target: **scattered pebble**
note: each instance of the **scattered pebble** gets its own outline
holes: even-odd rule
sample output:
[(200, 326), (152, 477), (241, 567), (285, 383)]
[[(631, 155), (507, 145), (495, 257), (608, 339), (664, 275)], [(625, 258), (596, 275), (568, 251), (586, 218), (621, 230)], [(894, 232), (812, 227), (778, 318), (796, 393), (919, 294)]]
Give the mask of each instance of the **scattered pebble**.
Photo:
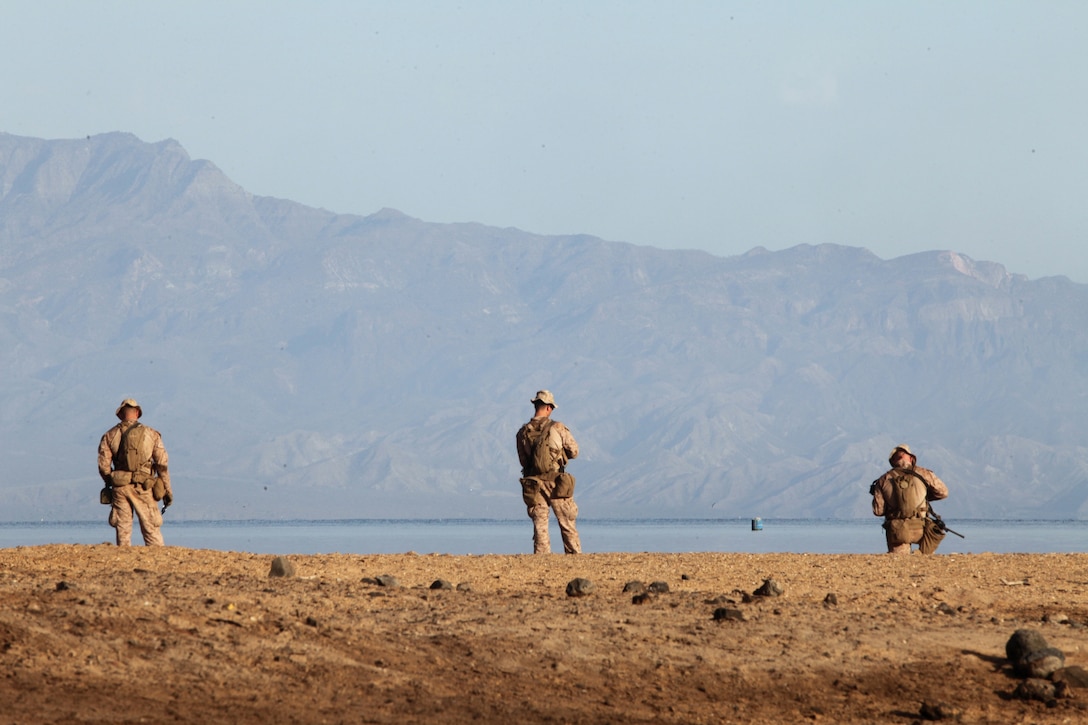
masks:
[(662, 581), (653, 581), (648, 587), (648, 591), (655, 593), (668, 593), (670, 590), (669, 586), (666, 582)]
[(435, 590), (452, 590), (453, 586), (450, 582), (442, 579), (437, 579), (430, 585), (430, 589)]
[(623, 593), (633, 593), (638, 594), (646, 591), (646, 585), (640, 581), (634, 580), (626, 583), (623, 588)]

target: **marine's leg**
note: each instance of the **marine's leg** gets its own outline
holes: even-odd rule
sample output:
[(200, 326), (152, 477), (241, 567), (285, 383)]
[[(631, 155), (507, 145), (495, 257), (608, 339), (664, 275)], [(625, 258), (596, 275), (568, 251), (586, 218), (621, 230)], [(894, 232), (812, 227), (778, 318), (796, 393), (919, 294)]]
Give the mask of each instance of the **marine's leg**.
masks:
[(884, 524), (888, 553), (893, 554), (911, 554), (911, 543), (916, 543), (920, 540), (922, 533), (922, 521), (913, 519), (888, 519)]
[(131, 542), (133, 509), (132, 504), (127, 494), (131, 491), (131, 485), (121, 487), (114, 487), (112, 491), (113, 498), (108, 522), (116, 531), (116, 546), (130, 546)]
[(550, 553), (550, 542), (548, 513), (549, 509), (546, 503), (541, 502), (527, 507), (528, 515), (532, 519), (534, 529), (533, 534), (534, 554)]
[(562, 536), (565, 554), (577, 554), (581, 552), (580, 538), (576, 528), (576, 521), (578, 513), (578, 508), (573, 498), (551, 499), (551, 504), (554, 511)]
[(162, 516), (150, 491), (139, 490), (136, 494), (136, 510), (145, 546), (160, 546), (165, 545), (161, 531)]

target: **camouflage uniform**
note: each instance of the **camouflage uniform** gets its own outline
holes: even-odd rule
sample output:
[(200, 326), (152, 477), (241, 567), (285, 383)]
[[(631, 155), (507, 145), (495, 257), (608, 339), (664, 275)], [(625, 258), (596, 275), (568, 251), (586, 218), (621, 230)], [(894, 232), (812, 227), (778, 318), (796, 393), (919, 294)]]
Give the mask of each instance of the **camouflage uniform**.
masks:
[[(550, 541), (548, 512), (549, 506), (553, 510), (561, 532), (565, 554), (581, 554), (580, 540), (576, 527), (578, 509), (572, 494), (560, 497), (556, 495), (556, 481), (568, 460), (576, 458), (578, 454), (578, 445), (568, 428), (563, 424), (545, 415), (537, 415), (520, 428), (516, 437), (517, 450), (522, 470), (523, 499), (527, 507), (528, 516), (532, 519), (534, 528), (533, 538), (534, 554), (550, 553)], [(538, 431), (546, 425), (550, 425), (549, 438), (550, 448), (553, 454), (553, 462), (547, 471), (532, 475), (533, 448), (529, 435)], [(541, 390), (531, 402), (547, 404), (554, 408), (554, 398), (549, 391)]]
[[(134, 513), (138, 518), (145, 546), (164, 545), (161, 529), (163, 519), (155, 498), (156, 488), (161, 488), (160, 498), (169, 506), (173, 498), (168, 467), (168, 457), (159, 432), (135, 421), (125, 421), (124, 408), (134, 408), (142, 417), (142, 410), (135, 400), (126, 399), (115, 413), (123, 421), (110, 429), (102, 436), (98, 450), (98, 468), (101, 477), (111, 492), (111, 509), (108, 521), (116, 530), (116, 542), (118, 546), (130, 546)], [(121, 446), (123, 436), (136, 426), (143, 427), (139, 441), (139, 463), (127, 471)]]
[[(922, 553), (933, 553), (944, 533), (934, 531), (931, 523), (927, 522), (928, 502), (946, 498), (949, 494), (948, 488), (931, 470), (914, 465), (916, 458), (905, 443), (894, 448), (889, 457), (890, 464), (900, 451), (910, 456), (912, 463), (911, 468), (892, 468), (873, 483), (870, 491), (873, 497), (872, 508), (874, 515), (885, 517), (884, 529), (889, 553), (902, 554), (911, 554), (911, 544), (918, 544)], [(900, 506), (905, 497), (912, 497), (917, 501), (911, 510), (902, 510)]]

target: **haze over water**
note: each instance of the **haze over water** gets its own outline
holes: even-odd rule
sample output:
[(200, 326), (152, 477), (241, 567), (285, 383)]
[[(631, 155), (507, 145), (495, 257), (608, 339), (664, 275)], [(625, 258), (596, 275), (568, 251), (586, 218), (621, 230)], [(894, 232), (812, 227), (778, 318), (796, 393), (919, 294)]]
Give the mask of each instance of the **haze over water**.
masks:
[[(204, 521), (166, 522), (163, 530), (167, 545), (264, 554), (294, 554), (343, 553), (347, 554), (440, 553), (457, 555), (527, 554), (532, 552), (530, 520), (456, 520)], [(883, 553), (886, 549), (879, 519), (862, 520), (762, 519), (763, 530), (753, 531), (750, 519), (707, 519), (579, 520), (579, 528), (585, 553), (653, 552), (658, 553), (707, 552), (768, 553), (857, 554)], [(945, 522), (966, 538), (946, 535), (938, 554), (995, 553), (1088, 553), (1088, 521), (1048, 521), (963, 520)], [(89, 544), (113, 543), (113, 531), (104, 521), (96, 522), (0, 523), (0, 548), (52, 544)], [(552, 521), (552, 550), (562, 552), (559, 533)], [(133, 542), (141, 540), (136, 529)]]

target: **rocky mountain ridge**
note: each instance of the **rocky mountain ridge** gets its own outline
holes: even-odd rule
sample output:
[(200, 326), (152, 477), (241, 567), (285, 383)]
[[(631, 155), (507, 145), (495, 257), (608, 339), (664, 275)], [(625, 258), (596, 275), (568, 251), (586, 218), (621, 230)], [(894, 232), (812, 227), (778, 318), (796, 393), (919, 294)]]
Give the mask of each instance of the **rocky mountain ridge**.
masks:
[(0, 431), (7, 453), (4, 520), (81, 519), (98, 517), (93, 452), (121, 397), (134, 396), (144, 405), (146, 422), (164, 432), (179, 495), (171, 515), (181, 518), (523, 517), (512, 440), (536, 388), (551, 388), (583, 451), (573, 466), (583, 516), (856, 517), (869, 515), (867, 489), (893, 444), (906, 440), (952, 489), (945, 516), (1077, 518), (1088, 513), (1085, 456), (1088, 287), (1060, 277), (1032, 280), (946, 250), (883, 261), (866, 250), (825, 244), (723, 258), (696, 251), (669, 251), (579, 236), (548, 237), (476, 224), (431, 224), (389, 209), (367, 216), (337, 214), (245, 192), (208, 161), (191, 160), (176, 141), (149, 144), (120, 133), (50, 142), (0, 134), (0, 400)]

